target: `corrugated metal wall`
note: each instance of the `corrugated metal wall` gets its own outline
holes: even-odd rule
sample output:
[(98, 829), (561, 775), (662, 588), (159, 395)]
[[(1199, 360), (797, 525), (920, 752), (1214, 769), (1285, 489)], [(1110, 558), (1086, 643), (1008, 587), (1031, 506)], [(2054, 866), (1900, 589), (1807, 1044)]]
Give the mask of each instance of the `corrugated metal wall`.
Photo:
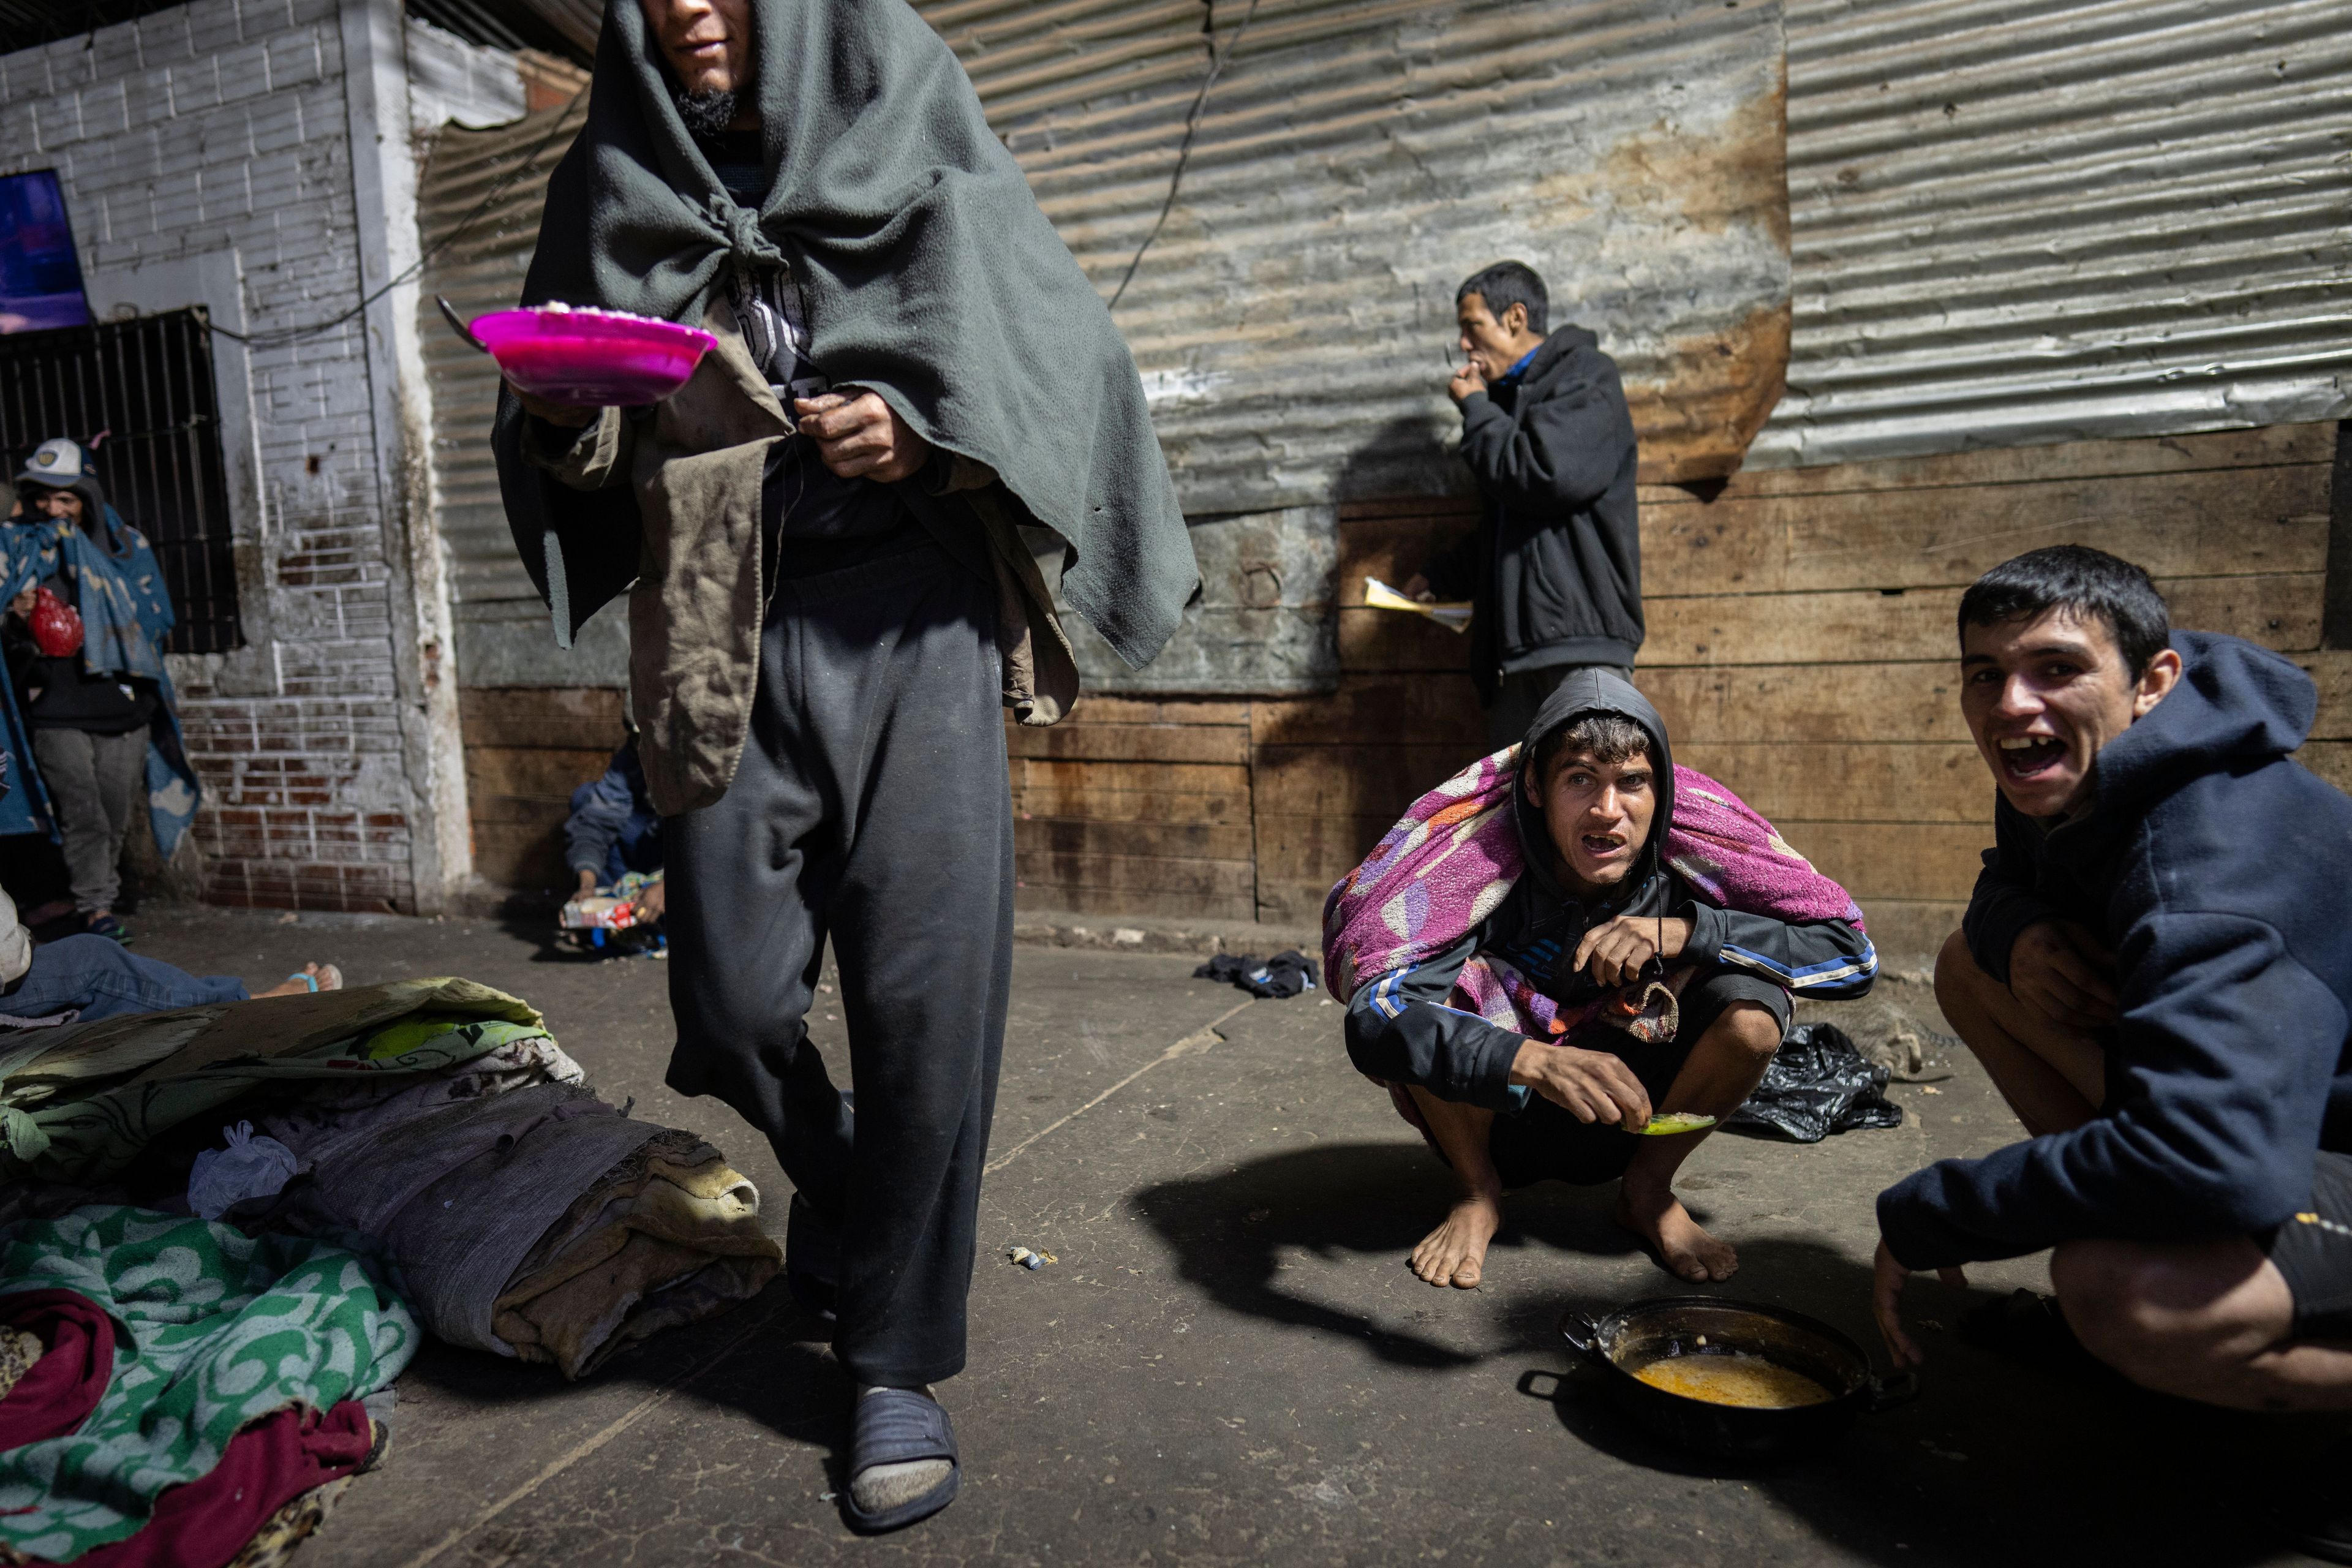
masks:
[(938, 0), (917, 5), (963, 58), (991, 119), (1027, 173), (1043, 206), (1107, 296), (1116, 288), (1166, 198), (1185, 118), (1216, 44), (1235, 40), (1201, 121), (1179, 198), (1117, 312), (1152, 395), (1154, 416), (1188, 514), (1254, 512), (1365, 495), (1443, 492), (1463, 482), (1443, 444), (1458, 424), (1443, 395), (1454, 337), (1453, 288), (1477, 266), (1510, 256), (1534, 263), (1559, 289), (1556, 316), (1593, 326), (1624, 366), (1652, 479), (1727, 474), (1777, 395), (1785, 352), (1788, 287), (1780, 9), (1776, 0), (1218, 0), (1137, 5), (1119, 0)]
[(1790, 166), (1797, 319), (1788, 395), (1750, 454), (1758, 465), (1807, 465), (2105, 436), (2154, 435), (2342, 416), (2352, 403), (2352, 16), (2332, 0), (1789, 0)]
[(569, 655), (554, 646), (546, 613), (512, 547), (488, 437), (499, 386), (495, 364), (457, 338), (441, 319), (434, 296), (446, 295), (464, 320), (516, 303), (536, 240), (547, 178), (585, 119), (585, 93), (572, 104), (484, 131), (446, 125), (433, 138), (419, 184), (419, 218), (424, 244), (434, 247), (466, 223), (465, 233), (429, 259), (421, 289), (419, 332), (432, 391), (434, 482), (440, 531), (449, 559), (460, 680), (468, 686), (624, 684), (626, 649), (616, 608), (597, 616)]

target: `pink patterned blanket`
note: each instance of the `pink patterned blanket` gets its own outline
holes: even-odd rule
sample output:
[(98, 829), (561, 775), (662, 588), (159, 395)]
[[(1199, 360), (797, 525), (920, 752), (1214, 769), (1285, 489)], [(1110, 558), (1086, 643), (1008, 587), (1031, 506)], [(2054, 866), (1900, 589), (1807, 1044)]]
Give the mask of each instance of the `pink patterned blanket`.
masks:
[[(1323, 921), (1327, 984), (1343, 1005), (1362, 985), (1451, 946), (1498, 908), (1522, 871), (1524, 858), (1510, 804), (1517, 775), (1516, 745), (1478, 761), (1417, 800), (1362, 864), (1335, 886), (1326, 902)], [(1710, 900), (1724, 907), (1794, 921), (1841, 918), (1861, 925), (1861, 911), (1843, 888), (1819, 872), (1731, 791), (1703, 773), (1675, 766), (1672, 818), (1664, 847), (1665, 862)], [(1452, 1001), (1497, 1025), (1538, 1038), (1563, 1036), (1586, 1020), (1593, 1008), (1574, 1009), (1569, 1016), (1507, 962), (1483, 953), (1465, 964)]]

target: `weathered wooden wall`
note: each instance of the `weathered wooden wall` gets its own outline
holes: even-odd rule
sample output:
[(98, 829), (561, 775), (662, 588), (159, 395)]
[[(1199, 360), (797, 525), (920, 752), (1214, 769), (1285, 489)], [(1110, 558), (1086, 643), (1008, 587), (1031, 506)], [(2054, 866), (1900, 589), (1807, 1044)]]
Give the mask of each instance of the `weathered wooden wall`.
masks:
[(572, 881), (563, 864), (562, 831), (572, 789), (599, 776), (625, 735), (622, 689), (611, 688), (495, 688), (460, 689), (474, 860), (478, 875), (491, 889), (534, 895), (564, 889)]
[[(1966, 583), (2000, 559), (2049, 542), (2084, 542), (2141, 562), (2158, 579), (2182, 626), (2231, 632), (2294, 654), (2320, 678), (2324, 702), (2306, 763), (2338, 784), (2352, 783), (2352, 654), (2319, 653), (2336, 427), (2332, 423), (2158, 439), (2086, 442), (1841, 467), (1743, 473), (1708, 502), (1673, 487), (1642, 492), (1647, 637), (1636, 679), (1667, 716), (1680, 760), (1725, 780), (1861, 900), (1882, 947), (1923, 953), (1957, 922), (1989, 836), (1992, 788), (1961, 726), (1954, 687), (1953, 612)], [(1087, 697), (1069, 721), (1043, 731), (1007, 726), (1022, 905), (1090, 912), (1312, 921), (1325, 894), (1416, 795), (1480, 752), (1484, 728), (1464, 663), (1468, 640), (1413, 616), (1349, 607), (1338, 612), (1341, 685), (1335, 696), (1239, 700)], [(601, 689), (495, 689), (463, 693), (477, 864), (490, 885), (532, 891), (562, 886), (560, 827), (571, 788), (598, 773), (621, 735), (620, 692)], [(1366, 574), (1397, 584), (1472, 521), (1462, 501), (1360, 502), (1340, 510), (1336, 603), (1360, 605)]]
[[(1961, 726), (1954, 688), (1953, 617), (1961, 589), (1997, 561), (2043, 544), (2080, 541), (2139, 561), (2158, 579), (2182, 626), (2231, 632), (2295, 655), (2321, 677), (2325, 701), (2306, 763), (2337, 784), (2352, 781), (2352, 668), (2318, 650), (2336, 430), (2332, 423), (2160, 439), (2085, 442), (1861, 465), (1744, 473), (1708, 502), (1672, 487), (1642, 493), (1648, 632), (1636, 679), (1668, 717), (1679, 759), (1730, 784), (1860, 899), (1884, 947), (1923, 952), (1958, 921), (1988, 837), (1993, 790)], [(1480, 750), (1484, 731), (1463, 664), (1467, 640), (1413, 616), (1349, 607), (1339, 611), (1340, 689), (1335, 698), (1205, 702), (1092, 699), (1061, 727), (1012, 733), (1022, 901), (1034, 907), (1302, 921), (1412, 798)], [(1366, 574), (1396, 584), (1471, 521), (1461, 503), (1397, 501), (1342, 509), (1337, 603), (1360, 605)]]

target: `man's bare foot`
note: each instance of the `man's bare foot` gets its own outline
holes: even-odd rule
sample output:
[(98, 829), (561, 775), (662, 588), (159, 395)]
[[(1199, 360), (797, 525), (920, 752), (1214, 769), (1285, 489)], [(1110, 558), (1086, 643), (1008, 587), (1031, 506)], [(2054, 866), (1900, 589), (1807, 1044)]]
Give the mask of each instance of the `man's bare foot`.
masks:
[(1469, 1289), (1481, 1283), (1484, 1257), (1501, 1219), (1498, 1194), (1475, 1193), (1459, 1197), (1443, 1224), (1418, 1244), (1410, 1259), (1414, 1273), (1428, 1284)]
[(1735, 1248), (1704, 1230), (1668, 1188), (1629, 1179), (1622, 1182), (1616, 1215), (1617, 1223), (1650, 1242), (1666, 1270), (1690, 1282), (1720, 1282), (1732, 1277), (1738, 1266)]
[(334, 964), (306, 963), (302, 973), (316, 982), (315, 985), (307, 982), (299, 976), (290, 976), (278, 985), (256, 994), (259, 998), (310, 994), (314, 991), (340, 990), (343, 983), (340, 969)]

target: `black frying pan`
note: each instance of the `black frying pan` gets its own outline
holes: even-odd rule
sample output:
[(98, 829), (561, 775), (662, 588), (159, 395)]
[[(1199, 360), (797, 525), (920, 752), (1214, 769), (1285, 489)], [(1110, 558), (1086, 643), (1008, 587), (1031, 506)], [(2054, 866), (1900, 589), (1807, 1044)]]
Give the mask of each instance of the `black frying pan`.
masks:
[[(1717, 1298), (1685, 1297), (1646, 1300), (1599, 1319), (1573, 1310), (1563, 1315), (1559, 1329), (1568, 1344), (1602, 1373), (1612, 1398), (1630, 1419), (1659, 1438), (1691, 1450), (1725, 1458), (1760, 1458), (1825, 1446), (1847, 1431), (1858, 1415), (1886, 1409), (1916, 1396), (1916, 1376), (1907, 1371), (1882, 1380), (1872, 1373), (1868, 1357), (1853, 1340), (1824, 1322), (1776, 1307)], [(1833, 1394), (1829, 1402), (1775, 1409), (1716, 1405), (1666, 1391), (1639, 1380), (1633, 1371), (1665, 1355), (1730, 1352), (1757, 1354), (1814, 1380)]]

